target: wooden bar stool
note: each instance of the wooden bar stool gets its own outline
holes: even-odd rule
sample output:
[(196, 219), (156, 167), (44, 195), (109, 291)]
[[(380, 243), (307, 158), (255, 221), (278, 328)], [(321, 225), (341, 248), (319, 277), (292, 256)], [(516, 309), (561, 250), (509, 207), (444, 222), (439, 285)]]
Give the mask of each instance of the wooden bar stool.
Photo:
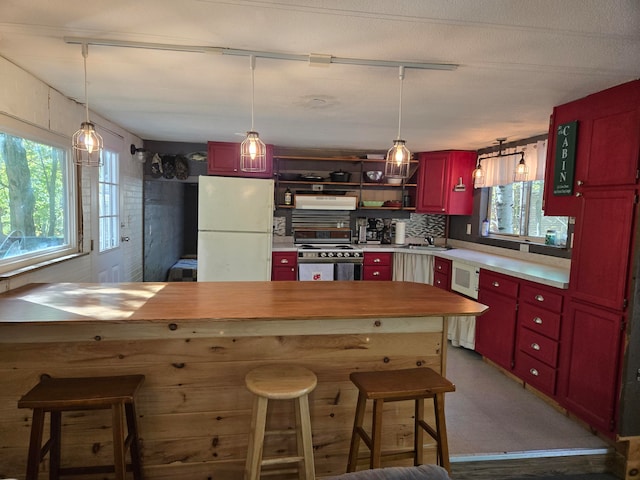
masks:
[[(83, 475), (91, 473), (115, 473), (116, 480), (124, 480), (127, 469), (132, 471), (135, 480), (142, 480), (142, 473), (134, 397), (144, 378), (143, 374), (122, 376), (77, 378), (54, 378), (44, 376), (39, 383), (19, 400), (18, 407), (34, 409), (27, 465), (26, 480), (37, 480), (40, 463), (49, 451), (50, 480), (57, 480), (62, 475)], [(114, 465), (61, 468), (61, 414), (65, 411), (96, 410), (96, 409), (110, 409), (112, 413), (112, 421), (114, 460)], [(50, 437), (42, 447), (45, 412), (50, 412)], [(125, 464), (126, 449), (130, 450), (131, 464)], [(127, 438), (124, 430), (126, 416)]]
[[(362, 372), (351, 373), (350, 378), (359, 391), (347, 468), (347, 472), (355, 471), (357, 466), (359, 443), (361, 438), (371, 451), (370, 462), (370, 469), (380, 468), (381, 461), (382, 421), (383, 406), (385, 402), (408, 400), (415, 400), (414, 439), (414, 448), (401, 457), (413, 457), (414, 465), (423, 464), (423, 429), (437, 442), (438, 463), (450, 473), (449, 455), (447, 439), (444, 406), (444, 393), (455, 391), (455, 385), (428, 367), (409, 369)], [(366, 433), (362, 427), (365, 414), (366, 402), (370, 399), (374, 401), (371, 437)], [(424, 419), (424, 398), (434, 398), (435, 428), (426, 423)], [(394, 457), (398, 458), (399, 454), (393, 453)]]
[[(315, 479), (315, 474), (308, 395), (317, 386), (317, 376), (310, 370), (301, 366), (289, 365), (267, 365), (252, 370), (245, 377), (246, 387), (255, 395), (245, 472), (245, 480), (259, 480), (262, 466), (285, 463), (304, 463), (304, 469), (299, 465), (299, 472), (300, 478), (311, 480)], [(289, 430), (265, 432), (268, 401), (291, 399), (295, 400), (297, 446), (297, 456), (263, 458), (264, 433), (294, 433)]]

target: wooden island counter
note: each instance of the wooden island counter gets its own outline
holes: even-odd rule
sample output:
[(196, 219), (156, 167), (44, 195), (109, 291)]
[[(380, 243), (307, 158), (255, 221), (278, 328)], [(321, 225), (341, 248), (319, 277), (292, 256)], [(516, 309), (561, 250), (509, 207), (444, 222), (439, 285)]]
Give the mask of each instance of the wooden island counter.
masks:
[[(483, 314), (486, 306), (429, 285), (407, 282), (204, 282), (198, 283), (34, 284), (0, 294), (0, 476), (24, 478), (32, 412), (16, 408), (18, 399), (38, 382), (40, 375), (63, 376), (98, 376), (142, 373), (147, 377), (137, 400), (144, 469), (146, 479), (241, 479), (247, 447), (252, 397), (244, 386), (244, 376), (250, 369), (265, 363), (296, 363), (316, 372), (319, 384), (310, 397), (317, 477), (339, 474), (345, 470), (357, 394), (348, 377), (351, 371), (406, 368), (424, 365), (446, 373), (446, 317)], [(102, 464), (110, 462), (111, 440), (108, 412), (79, 412), (63, 417), (63, 461)], [(413, 435), (412, 402), (401, 402), (385, 413), (385, 449), (402, 449), (411, 446)], [(278, 401), (268, 427), (290, 428), (293, 407)], [(272, 436), (265, 443), (265, 457), (292, 441), (289, 436)]]

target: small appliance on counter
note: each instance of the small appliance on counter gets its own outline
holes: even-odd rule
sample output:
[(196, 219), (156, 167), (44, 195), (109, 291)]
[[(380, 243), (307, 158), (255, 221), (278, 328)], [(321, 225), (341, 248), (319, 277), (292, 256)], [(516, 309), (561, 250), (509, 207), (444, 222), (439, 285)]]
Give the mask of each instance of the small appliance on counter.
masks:
[(369, 225), (366, 230), (366, 236), (367, 242), (377, 242), (380, 240), (379, 235), (379, 231), (377, 225), (377, 220), (378, 219), (374, 218), (367, 219)]
[(358, 234), (357, 243), (360, 244), (366, 244), (367, 242), (367, 219), (365, 218), (358, 218), (357, 220), (358, 230)]
[(391, 227), (391, 219), (383, 219), (383, 226), (382, 230), (380, 234), (380, 243), (383, 244), (391, 244), (392, 242)]

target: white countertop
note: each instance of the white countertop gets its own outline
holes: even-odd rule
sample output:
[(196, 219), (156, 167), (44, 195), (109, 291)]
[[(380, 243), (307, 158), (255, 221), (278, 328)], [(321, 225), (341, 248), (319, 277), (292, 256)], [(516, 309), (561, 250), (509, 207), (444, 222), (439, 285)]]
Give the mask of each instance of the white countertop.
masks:
[[(387, 252), (422, 255), (430, 255), (468, 264), (499, 273), (562, 289), (567, 289), (569, 285), (569, 269), (526, 260), (522, 260), (500, 255), (462, 248), (455, 248), (443, 251), (439, 250), (434, 251), (419, 249), (411, 249), (398, 245), (363, 244), (359, 245), (365, 252)], [(296, 247), (290, 243), (273, 243), (273, 251), (297, 251)]]

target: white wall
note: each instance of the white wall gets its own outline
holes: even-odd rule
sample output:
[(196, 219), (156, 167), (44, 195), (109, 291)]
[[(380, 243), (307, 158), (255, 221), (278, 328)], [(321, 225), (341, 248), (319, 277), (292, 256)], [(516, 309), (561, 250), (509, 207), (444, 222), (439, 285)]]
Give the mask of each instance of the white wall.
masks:
[[(85, 118), (85, 107), (64, 96), (27, 72), (0, 56), (0, 112), (37, 126), (67, 136), (71, 145), (71, 137)], [(120, 155), (121, 186), (125, 200), (121, 209), (124, 226), (122, 233), (130, 238), (130, 242), (122, 242), (123, 256), (122, 281), (142, 281), (143, 225), (143, 165), (130, 156), (129, 147), (131, 142), (140, 148), (142, 141), (118, 126), (91, 112), (91, 119), (98, 131), (104, 129), (114, 133), (123, 140)], [(0, 279), (0, 293), (32, 282), (91, 282), (91, 266), (97, 252), (86, 255), (5, 279)], [(82, 175), (82, 199), (84, 236), (83, 251), (90, 252), (91, 239), (98, 245), (97, 232), (91, 232), (91, 219), (97, 212), (97, 205), (91, 203), (91, 197), (97, 188), (97, 174), (84, 167)]]

